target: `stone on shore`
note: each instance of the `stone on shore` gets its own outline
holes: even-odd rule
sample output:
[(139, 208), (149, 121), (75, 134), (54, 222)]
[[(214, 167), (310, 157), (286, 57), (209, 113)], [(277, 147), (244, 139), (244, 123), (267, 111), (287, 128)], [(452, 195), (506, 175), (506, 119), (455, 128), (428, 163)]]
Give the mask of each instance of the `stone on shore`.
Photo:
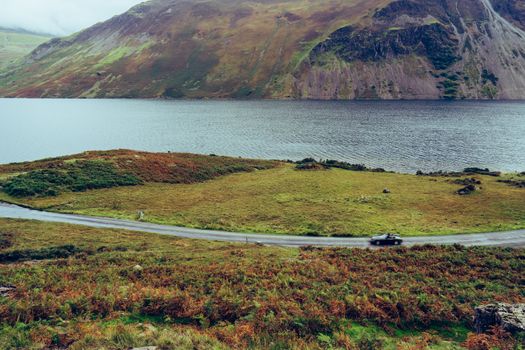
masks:
[(525, 331), (525, 304), (511, 304), (497, 303), (477, 307), (475, 310), (475, 315), (474, 322), (477, 333), (482, 333), (487, 331), (494, 326), (498, 326), (506, 331), (514, 334), (516, 333)]

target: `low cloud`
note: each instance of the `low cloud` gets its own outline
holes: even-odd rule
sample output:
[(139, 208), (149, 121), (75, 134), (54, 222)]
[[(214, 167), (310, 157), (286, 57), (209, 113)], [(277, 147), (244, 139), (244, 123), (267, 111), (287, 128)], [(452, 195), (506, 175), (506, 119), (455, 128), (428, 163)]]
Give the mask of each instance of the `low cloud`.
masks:
[(141, 2), (141, 0), (0, 0), (0, 27), (20, 29), (42, 33), (52, 34), (56, 36), (65, 36), (86, 28), (96, 23), (110, 18), (113, 16), (124, 12), (133, 6)]

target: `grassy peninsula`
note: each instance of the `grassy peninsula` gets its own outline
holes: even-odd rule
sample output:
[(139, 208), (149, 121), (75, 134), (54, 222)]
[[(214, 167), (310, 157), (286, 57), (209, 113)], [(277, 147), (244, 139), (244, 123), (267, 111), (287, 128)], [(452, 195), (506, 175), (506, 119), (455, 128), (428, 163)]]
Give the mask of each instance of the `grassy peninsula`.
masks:
[[(27, 163), (0, 165), (0, 200), (52, 211), (122, 218), (136, 220), (139, 212), (143, 212), (142, 221), (183, 226), (244, 232), (314, 235), (363, 236), (384, 232), (395, 232), (408, 236), (499, 231), (525, 228), (525, 176), (521, 174), (500, 174), (488, 172), (461, 173), (399, 174), (338, 162), (316, 162), (312, 160), (298, 164), (287, 162), (172, 153), (150, 153), (125, 150), (91, 152)], [(461, 196), (458, 191), (470, 187), (475, 190)]]

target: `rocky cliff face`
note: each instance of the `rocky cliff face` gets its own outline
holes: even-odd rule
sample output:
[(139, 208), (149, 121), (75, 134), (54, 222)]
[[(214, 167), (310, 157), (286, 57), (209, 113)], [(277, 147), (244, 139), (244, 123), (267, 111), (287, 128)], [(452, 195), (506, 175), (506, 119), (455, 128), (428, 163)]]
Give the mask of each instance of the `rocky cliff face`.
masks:
[(411, 98), (482, 99), (524, 99), (525, 77), (525, 32), (498, 13), (488, 0), (400, 0), (392, 2), (374, 13), (372, 25), (364, 27), (345, 27), (336, 31), (312, 50), (308, 61), (304, 63), (295, 80), (296, 96), (304, 98), (381, 98), (388, 99)]
[(0, 73), (0, 95), (38, 97), (252, 97), (342, 99), (368, 98), (379, 99), (514, 99), (525, 98), (525, 1), (517, 0), (294, 0), (214, 0), (154, 0), (138, 6), (126, 13), (67, 38), (53, 40), (39, 47), (20, 64)]
[(521, 29), (525, 29), (525, 2), (521, 0), (491, 0), (491, 3), (495, 11), (498, 13), (514, 25)]

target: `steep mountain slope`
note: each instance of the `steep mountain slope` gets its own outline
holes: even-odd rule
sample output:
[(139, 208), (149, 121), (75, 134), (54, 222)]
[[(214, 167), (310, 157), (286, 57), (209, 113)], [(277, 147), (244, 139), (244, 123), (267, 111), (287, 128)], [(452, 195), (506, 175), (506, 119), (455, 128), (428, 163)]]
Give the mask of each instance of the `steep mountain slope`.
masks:
[(313, 49), (309, 60), (305, 61), (298, 79), (298, 96), (320, 98), (469, 98), (474, 99), (495, 98), (514, 99), (525, 98), (525, 33), (496, 12), (489, 0), (421, 0), (417, 1), (401, 0), (391, 3), (374, 14), (372, 26), (364, 27), (346, 26), (331, 34), (329, 38)]
[(510, 99), (525, 98), (525, 6), (521, 0), (439, 0), (328, 0), (153, 0), (135, 7), (126, 13), (67, 38), (53, 40), (40, 46), (19, 65), (0, 74), (0, 95), (39, 97), (255, 97), (340, 99), (369, 98), (399, 99), (404, 98), (493, 98)]
[(16, 60), (28, 54), (39, 45), (51, 39), (50, 36), (8, 29), (0, 28), (0, 68), (5, 67), (12, 63)]

